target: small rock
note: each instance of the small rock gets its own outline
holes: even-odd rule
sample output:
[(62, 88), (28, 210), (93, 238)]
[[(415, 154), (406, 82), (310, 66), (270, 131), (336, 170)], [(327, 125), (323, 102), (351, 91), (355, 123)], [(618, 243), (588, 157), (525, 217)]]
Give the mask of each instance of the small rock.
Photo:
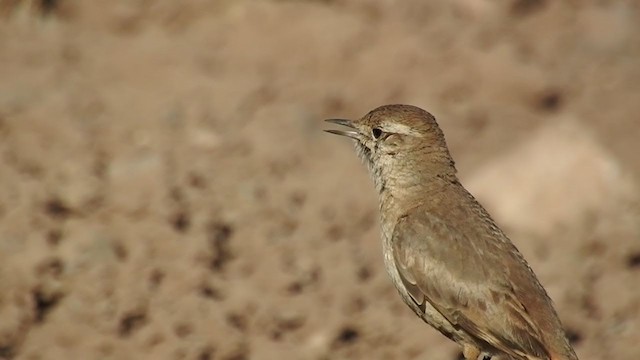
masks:
[(495, 216), (497, 221), (511, 227), (540, 235), (549, 234), (555, 227), (576, 225), (590, 214), (601, 214), (636, 196), (631, 180), (623, 174), (620, 164), (591, 135), (582, 125), (570, 120), (562, 121), (558, 120), (531, 135), (530, 140), (514, 150), (488, 164), (463, 183), (488, 209)]

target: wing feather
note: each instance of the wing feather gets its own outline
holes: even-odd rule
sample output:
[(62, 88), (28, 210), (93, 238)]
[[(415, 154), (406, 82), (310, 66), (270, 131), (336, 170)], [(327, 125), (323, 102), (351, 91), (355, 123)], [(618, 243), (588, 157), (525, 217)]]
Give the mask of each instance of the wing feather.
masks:
[(549, 355), (543, 344), (540, 331), (517, 296), (509, 279), (510, 261), (517, 261), (508, 249), (503, 249), (508, 243), (495, 243), (485, 233), (463, 233), (440, 219), (418, 208), (399, 220), (393, 232), (392, 241), (394, 259), (402, 280), (411, 296), (418, 305), (424, 307), (424, 300), (428, 302), (451, 323), (477, 339), (511, 356), (524, 359), (531, 358), (548, 359)]

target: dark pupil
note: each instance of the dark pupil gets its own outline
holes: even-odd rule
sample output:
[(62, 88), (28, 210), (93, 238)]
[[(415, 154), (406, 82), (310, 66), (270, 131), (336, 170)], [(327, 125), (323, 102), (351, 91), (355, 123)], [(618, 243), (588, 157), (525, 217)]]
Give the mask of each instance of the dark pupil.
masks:
[(375, 139), (378, 139), (382, 134), (382, 130), (378, 128), (373, 128), (372, 130), (372, 134)]

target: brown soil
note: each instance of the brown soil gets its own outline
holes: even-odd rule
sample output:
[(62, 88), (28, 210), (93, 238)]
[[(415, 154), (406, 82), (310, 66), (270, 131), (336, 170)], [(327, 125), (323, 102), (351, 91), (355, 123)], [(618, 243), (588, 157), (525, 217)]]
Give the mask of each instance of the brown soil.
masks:
[(459, 348), (418, 320), (402, 303), (383, 271), (379, 240), (376, 196), (367, 174), (346, 140), (323, 134), (323, 117), (358, 117), (378, 105), (400, 102), (425, 107), (439, 118), (464, 182), (477, 194), (524, 253), (548, 289), (582, 359), (640, 359), (640, 234), (638, 196), (640, 165), (640, 10), (636, 1), (455, 0), (445, 1), (328, 0), (324, 1), (163, 0), (143, 1), (0, 0), (0, 359), (410, 359), (455, 360)]

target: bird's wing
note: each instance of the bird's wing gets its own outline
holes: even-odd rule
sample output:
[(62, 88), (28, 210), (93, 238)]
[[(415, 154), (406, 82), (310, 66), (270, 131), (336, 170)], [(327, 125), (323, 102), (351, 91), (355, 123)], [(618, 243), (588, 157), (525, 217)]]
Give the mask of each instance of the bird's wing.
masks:
[[(392, 238), (394, 259), (402, 280), (415, 302), (420, 306), (426, 300), (451, 323), (478, 339), (511, 356), (524, 359), (548, 359), (549, 355), (542, 342), (541, 334), (523, 304), (518, 300), (509, 277), (510, 267), (514, 262), (515, 249), (512, 245), (489, 240), (489, 234), (478, 231), (466, 235), (441, 219), (417, 208), (400, 219), (394, 229)], [(521, 263), (514, 266), (526, 266)]]

